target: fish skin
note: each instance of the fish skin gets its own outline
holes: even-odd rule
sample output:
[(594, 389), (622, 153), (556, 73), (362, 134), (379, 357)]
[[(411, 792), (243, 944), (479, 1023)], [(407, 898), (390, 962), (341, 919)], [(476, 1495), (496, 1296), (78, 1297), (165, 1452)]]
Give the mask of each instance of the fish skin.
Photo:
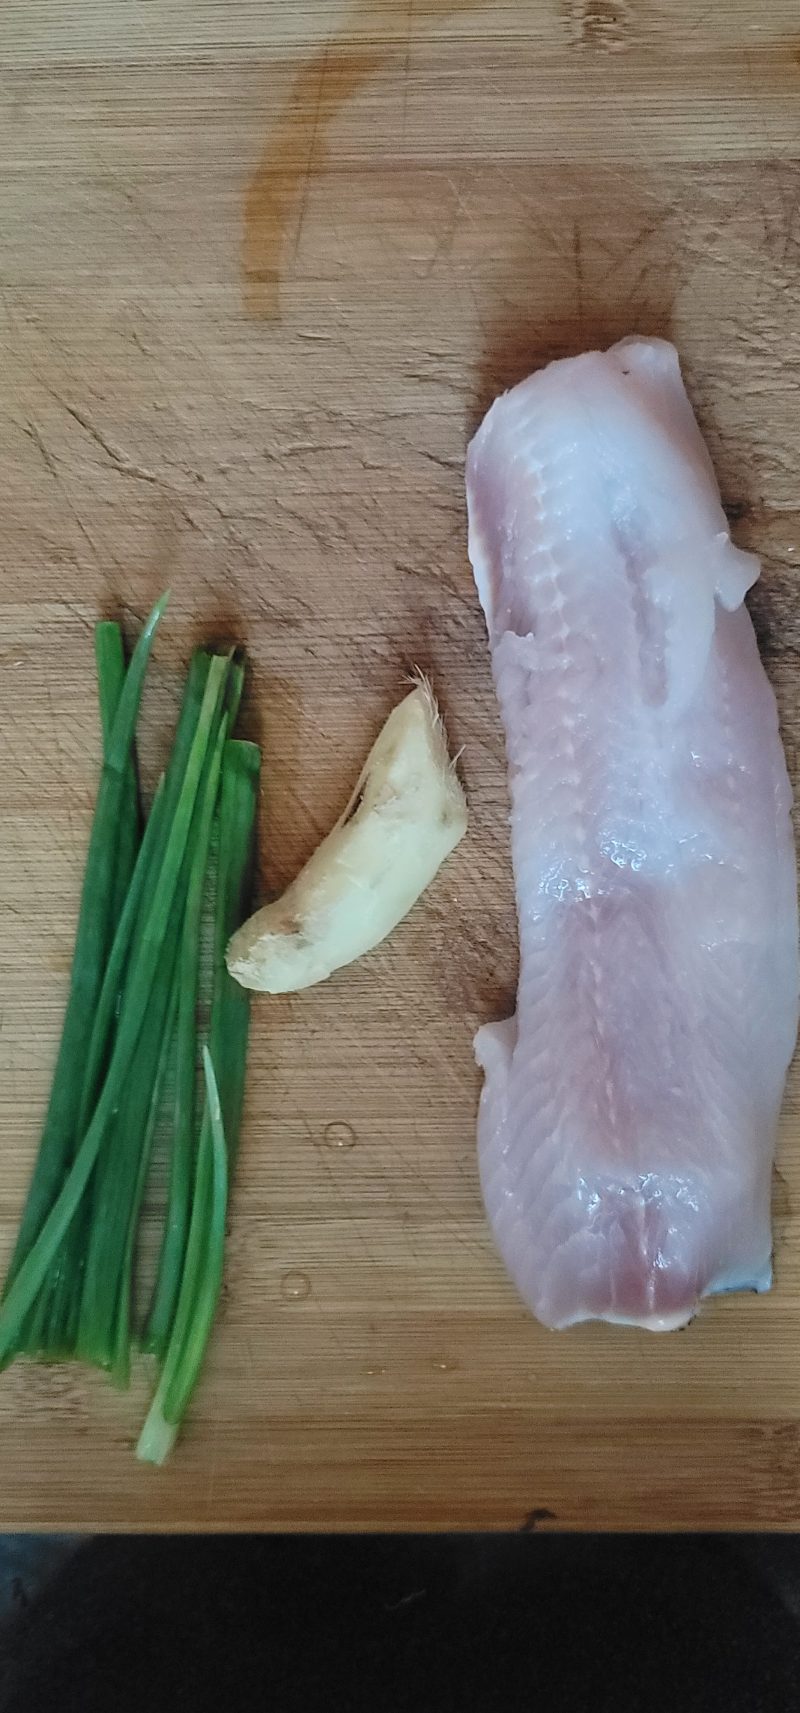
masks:
[(686, 394), (675, 349), (663, 340), (637, 339), (550, 365), (495, 401), (470, 445), (467, 463), (469, 551), (487, 625), (508, 758), (513, 859), (520, 935), (520, 973), (515, 1018), (480, 1029), (475, 1052), (485, 1076), (478, 1121), (479, 1164), (485, 1205), (500, 1252), (523, 1298), (546, 1327), (559, 1328), (594, 1318), (664, 1330), (684, 1325), (711, 1292), (769, 1288), (771, 1281), (771, 1172), (783, 1086), (798, 1027), (797, 897), (790, 792), (774, 701), (743, 600), (761, 566), (731, 543), (713, 469)]

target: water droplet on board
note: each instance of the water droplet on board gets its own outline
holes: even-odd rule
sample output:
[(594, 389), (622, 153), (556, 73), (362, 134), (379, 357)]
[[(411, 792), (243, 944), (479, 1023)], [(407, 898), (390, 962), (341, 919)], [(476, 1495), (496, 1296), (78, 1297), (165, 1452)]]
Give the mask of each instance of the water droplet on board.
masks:
[(301, 1301), (307, 1298), (311, 1291), (311, 1280), (305, 1272), (298, 1270), (289, 1270), (282, 1276), (280, 1286), (281, 1294), (286, 1301)]
[(333, 1121), (326, 1126), (324, 1132), (324, 1141), (327, 1146), (338, 1149), (348, 1149), (353, 1147), (357, 1140), (356, 1133), (350, 1125), (343, 1121)]

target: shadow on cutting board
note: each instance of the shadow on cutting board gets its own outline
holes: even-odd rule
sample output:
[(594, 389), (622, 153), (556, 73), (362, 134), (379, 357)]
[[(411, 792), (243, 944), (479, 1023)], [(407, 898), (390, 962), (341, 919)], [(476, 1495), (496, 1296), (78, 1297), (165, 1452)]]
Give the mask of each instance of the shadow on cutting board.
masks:
[(24, 1713), (58, 1704), (59, 1713), (157, 1713), (165, 1709), (269, 1709), (271, 1713), (361, 1713), (491, 1713), (535, 1705), (563, 1713), (783, 1713), (797, 1705), (800, 1688), (800, 1537), (563, 1537), (535, 1531), (520, 1536), (99, 1538), (83, 1547), (0, 1642), (0, 1713)]
[[(591, 174), (562, 171), (557, 201), (552, 190), (548, 200), (548, 225), (543, 225), (534, 205), (521, 214), (505, 264), (484, 287), (482, 353), (477, 368), (468, 434), (472, 434), (497, 396), (549, 362), (608, 347), (628, 334), (671, 339), (676, 276), (670, 208), (654, 207), (652, 184), (629, 182), (621, 198), (616, 175), (601, 167)], [(630, 286), (626, 276), (636, 265), (631, 253), (637, 250), (647, 255), (645, 279)], [(626, 234), (631, 229), (639, 233), (633, 246)]]

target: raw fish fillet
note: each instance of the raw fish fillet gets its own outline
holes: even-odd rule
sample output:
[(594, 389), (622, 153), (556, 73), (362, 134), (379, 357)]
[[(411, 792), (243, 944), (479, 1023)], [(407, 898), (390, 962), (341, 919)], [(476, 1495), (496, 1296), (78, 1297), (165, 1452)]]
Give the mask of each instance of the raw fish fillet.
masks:
[(682, 384), (676, 351), (666, 342), (633, 338), (608, 350), (552, 364), (495, 402), (470, 446), (467, 470), (470, 554), (489, 632), (495, 682), (506, 734), (521, 959), (516, 1016), (479, 1031), (475, 1053), (486, 1075), (478, 1123), (483, 1196), (499, 1248), (523, 1297), (544, 1324), (557, 1329), (593, 1317), (661, 1330), (682, 1326), (710, 1292), (768, 1288), (771, 1282), (770, 1184), (777, 1120), (797, 1023), (798, 981), (796, 880), (787, 776), (774, 702), (742, 598), (760, 573), (758, 560), (732, 546), (709, 458)]

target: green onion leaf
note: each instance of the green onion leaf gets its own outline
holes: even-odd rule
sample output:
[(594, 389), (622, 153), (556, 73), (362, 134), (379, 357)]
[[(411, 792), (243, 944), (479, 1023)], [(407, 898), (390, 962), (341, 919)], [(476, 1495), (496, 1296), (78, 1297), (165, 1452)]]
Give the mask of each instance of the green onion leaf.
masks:
[(178, 1428), (200, 1374), (217, 1307), (223, 1269), (228, 1188), (228, 1160), (223, 1121), (216, 1076), (208, 1047), (203, 1048), (203, 1065), (206, 1088), (206, 1107), (198, 1151), (192, 1211), (185, 1263), (177, 1309), (159, 1385), (142, 1431), (136, 1453), (140, 1460), (162, 1463), (174, 1443)]
[(212, 828), (217, 802), (227, 731), (227, 714), (222, 721), (198, 807), (198, 822), (186, 900), (180, 953), (173, 1141), (168, 1205), (155, 1294), (144, 1341), (144, 1348), (163, 1354), (172, 1323), (184, 1260), (190, 1210), (195, 1138), (195, 1088), (197, 1069), (197, 1012), (199, 981), (201, 919)]
[(167, 604), (166, 594), (155, 606), (136, 645), (120, 695), (106, 748), (86, 863), (73, 958), (70, 989), (60, 1047), (38, 1156), (5, 1286), (6, 1298), (26, 1261), (59, 1192), (78, 1138), (77, 1127), (83, 1088), (83, 1070), (112, 929), (111, 911), (115, 894), (117, 834), (145, 672), (157, 627)]
[[(199, 1377), (221, 1286), (228, 1173), (235, 1159), (242, 1106), (249, 1019), (249, 994), (230, 978), (224, 959), (229, 936), (247, 913), (252, 872), (260, 752), (254, 744), (233, 740), (225, 743), (218, 815), (218, 838), (214, 935), (214, 984), (208, 1048), (203, 1051), (207, 1096), (197, 1155), (190, 1224), (178, 1296), (161, 1377), (140, 1441), (138, 1455), (146, 1461), (162, 1462), (168, 1453)], [(224, 1199), (220, 1187), (220, 1138), (226, 1135)], [(219, 1086), (214, 1066), (220, 1066)]]
[[(162, 862), (125, 988), (116, 1037), (108, 1071), (92, 1118), (59, 1193), (11, 1283), (0, 1311), (0, 1363), (13, 1352), (23, 1321), (44, 1280), (60, 1242), (75, 1215), (88, 1182), (107, 1128), (119, 1104), (147, 1010), (163, 943), (165, 939), (210, 736), (224, 698), (229, 662), (217, 657), (211, 663), (201, 709)], [(124, 705), (120, 703), (115, 729)]]

